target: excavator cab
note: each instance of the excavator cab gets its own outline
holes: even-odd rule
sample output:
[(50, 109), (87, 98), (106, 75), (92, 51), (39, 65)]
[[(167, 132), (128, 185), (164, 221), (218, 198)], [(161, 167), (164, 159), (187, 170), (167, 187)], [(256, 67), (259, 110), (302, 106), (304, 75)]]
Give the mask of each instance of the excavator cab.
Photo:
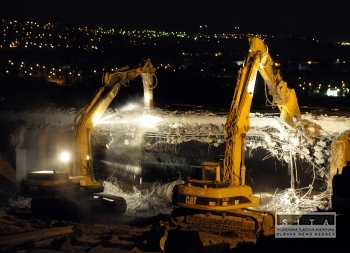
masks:
[(201, 164), (202, 168), (202, 180), (210, 181), (215, 182), (220, 182), (221, 180), (221, 175), (220, 170), (221, 168), (220, 163), (216, 162), (204, 162)]
[(346, 161), (346, 166), (342, 168), (342, 173), (340, 174), (336, 174), (333, 176), (332, 183), (332, 192), (333, 190), (332, 199), (332, 206), (333, 210), (340, 211), (344, 211), (349, 212), (350, 210), (350, 161)]

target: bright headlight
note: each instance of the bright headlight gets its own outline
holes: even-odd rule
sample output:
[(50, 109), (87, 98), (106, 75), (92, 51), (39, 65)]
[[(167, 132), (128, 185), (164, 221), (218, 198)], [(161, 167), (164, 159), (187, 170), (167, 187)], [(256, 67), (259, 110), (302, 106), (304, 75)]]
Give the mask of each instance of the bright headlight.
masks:
[(70, 153), (66, 151), (64, 151), (60, 154), (59, 159), (60, 161), (65, 163), (69, 161), (70, 159)]

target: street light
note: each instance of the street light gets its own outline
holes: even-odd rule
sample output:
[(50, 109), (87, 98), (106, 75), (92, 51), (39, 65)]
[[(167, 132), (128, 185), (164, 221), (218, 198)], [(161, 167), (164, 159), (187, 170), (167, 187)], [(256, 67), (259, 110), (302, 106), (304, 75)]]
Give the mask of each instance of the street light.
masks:
[(47, 71), (45, 66), (42, 66), (43, 71), (43, 75), (45, 79), (47, 75)]
[(40, 78), (40, 65), (38, 64), (35, 65), (38, 67), (38, 75)]

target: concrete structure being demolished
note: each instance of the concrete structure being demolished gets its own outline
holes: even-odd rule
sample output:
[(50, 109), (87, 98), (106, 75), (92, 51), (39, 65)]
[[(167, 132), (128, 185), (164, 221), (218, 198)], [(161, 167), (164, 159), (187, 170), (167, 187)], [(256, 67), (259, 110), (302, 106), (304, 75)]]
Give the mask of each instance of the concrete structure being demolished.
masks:
[[(338, 150), (344, 150), (349, 141), (350, 118), (343, 116), (311, 115), (307, 113), (302, 115), (302, 121), (298, 131), (292, 131), (281, 122), (278, 113), (250, 113), (251, 128), (248, 132), (246, 144), (249, 151), (260, 148), (267, 150), (264, 159), (272, 157), (287, 164), (290, 171), (298, 167), (295, 163), (296, 157), (309, 164), (309, 171), (313, 175), (308, 193), (312, 190), (312, 185), (316, 178), (322, 179), (325, 183), (322, 193), (313, 199), (319, 200), (330, 196), (330, 186), (332, 175), (346, 163), (346, 156)], [(225, 139), (223, 127), (226, 121), (226, 112), (212, 112), (196, 108), (192, 110), (172, 110), (156, 109), (146, 110), (142, 108), (126, 108), (108, 109), (95, 129), (92, 136), (92, 141), (94, 145), (102, 146), (107, 149), (117, 145), (119, 150), (122, 144), (126, 147), (136, 145), (138, 159), (142, 160), (142, 152), (172, 147), (175, 154), (185, 143), (196, 142), (207, 145), (208, 150), (219, 148), (225, 143)], [(48, 108), (44, 109), (24, 109), (5, 111), (0, 112), (1, 122), (23, 122), (17, 129), (13, 129), (9, 134), (10, 144), (16, 149), (16, 177), (17, 181), (24, 177), (26, 173), (47, 166), (49, 162), (42, 163), (35, 165), (34, 159), (41, 160), (51, 153), (40, 148), (33, 149), (33, 146), (23, 145), (30, 134), (37, 147), (44, 143), (48, 146), (54, 146), (53, 142), (62, 139), (61, 132), (73, 130), (74, 117), (77, 113), (75, 108)], [(295, 173), (291, 173), (291, 187), (296, 180)], [(283, 200), (283, 193), (279, 193), (278, 198)], [(113, 166), (117, 169), (118, 159), (112, 161), (117, 161)], [(328, 207), (322, 203), (322, 207)], [(331, 145), (334, 140), (335, 145)]]

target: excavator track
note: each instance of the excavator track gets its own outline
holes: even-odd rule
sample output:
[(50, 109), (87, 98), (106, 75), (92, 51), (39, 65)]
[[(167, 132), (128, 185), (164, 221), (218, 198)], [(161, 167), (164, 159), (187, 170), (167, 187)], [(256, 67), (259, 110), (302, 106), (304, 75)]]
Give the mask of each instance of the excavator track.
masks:
[(193, 230), (197, 230), (215, 232), (234, 232), (238, 237), (255, 239), (261, 235), (266, 236), (270, 236), (274, 234), (275, 228), (275, 214), (272, 212), (253, 209), (238, 209), (216, 212), (205, 212), (196, 210), (181, 208), (177, 208), (172, 212), (171, 219), (174, 225), (188, 228)]

